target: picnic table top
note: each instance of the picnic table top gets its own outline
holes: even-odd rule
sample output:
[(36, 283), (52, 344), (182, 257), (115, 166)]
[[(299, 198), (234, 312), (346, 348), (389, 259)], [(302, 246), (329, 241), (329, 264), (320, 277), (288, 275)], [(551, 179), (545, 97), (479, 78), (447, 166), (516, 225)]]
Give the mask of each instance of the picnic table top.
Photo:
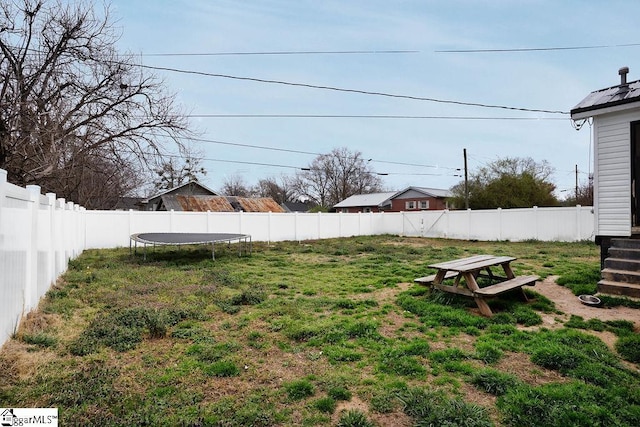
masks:
[(506, 256), (480, 255), (454, 260), (428, 265), (428, 267), (441, 270), (454, 271), (462, 273), (471, 272), (497, 265), (509, 263), (517, 258), (514, 257)]

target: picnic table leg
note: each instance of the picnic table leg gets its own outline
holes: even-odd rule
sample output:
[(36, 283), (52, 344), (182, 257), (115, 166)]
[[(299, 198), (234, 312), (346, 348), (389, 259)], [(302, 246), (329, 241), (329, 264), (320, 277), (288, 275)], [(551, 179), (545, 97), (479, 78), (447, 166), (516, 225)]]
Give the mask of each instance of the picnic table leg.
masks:
[(447, 270), (441, 269), (440, 268), (437, 272), (433, 282), (433, 284), (442, 284), (443, 280), (444, 282), (445, 275)]
[[(487, 303), (482, 297), (474, 296), (474, 300), (476, 303), (482, 315), (489, 317), (493, 316), (492, 315), (492, 311)], [(468, 273), (464, 273), (464, 276), (468, 289), (473, 292), (477, 291), (479, 288), (476, 281), (474, 275), (470, 272), (466, 272)]]
[[(506, 275), (507, 279), (511, 279), (515, 278), (515, 275), (511, 268), (510, 263), (503, 263), (502, 266)], [(529, 301), (527, 296), (522, 287), (520, 287), (519, 290), (519, 296), (522, 301), (527, 302)]]

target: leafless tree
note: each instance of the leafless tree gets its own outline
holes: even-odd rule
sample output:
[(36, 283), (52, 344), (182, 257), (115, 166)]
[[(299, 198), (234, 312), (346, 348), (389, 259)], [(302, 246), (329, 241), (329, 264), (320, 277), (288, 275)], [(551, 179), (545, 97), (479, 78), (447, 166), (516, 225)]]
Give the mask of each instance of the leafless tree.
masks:
[(200, 166), (200, 157), (194, 157), (187, 151), (181, 156), (166, 156), (155, 169), (156, 178), (154, 182), (154, 190), (164, 190), (173, 188), (191, 181), (198, 181), (206, 174), (206, 170)]
[(293, 178), (282, 174), (279, 178), (272, 177), (259, 180), (259, 181), (254, 191), (255, 194), (261, 197), (270, 197), (278, 203), (281, 204), (285, 202), (292, 201), (295, 199), (295, 192), (293, 186)]
[(360, 152), (352, 152), (345, 147), (334, 149), (331, 153), (317, 156), (307, 169), (297, 174), (294, 182), (294, 186), (300, 196), (307, 197), (322, 207), (329, 208), (341, 201), (353, 195), (371, 193), (381, 191), (382, 181), (372, 170)]
[(0, 2), (0, 168), (7, 170), (9, 181), (19, 185), (38, 184), (42, 189), (86, 206), (109, 207), (112, 191), (130, 191), (139, 169), (150, 165), (171, 146), (180, 145), (178, 137), (189, 135), (189, 124), (176, 106), (174, 95), (167, 92), (162, 81), (139, 66), (132, 55), (119, 55), (114, 46), (119, 36), (112, 25), (108, 7), (97, 14), (90, 2), (70, 2), (50, 0), (16, 0)]
[(252, 195), (252, 191), (249, 187), (245, 182), (243, 177), (239, 175), (233, 175), (226, 178), (224, 182), (221, 190), (225, 195), (232, 196), (249, 197)]

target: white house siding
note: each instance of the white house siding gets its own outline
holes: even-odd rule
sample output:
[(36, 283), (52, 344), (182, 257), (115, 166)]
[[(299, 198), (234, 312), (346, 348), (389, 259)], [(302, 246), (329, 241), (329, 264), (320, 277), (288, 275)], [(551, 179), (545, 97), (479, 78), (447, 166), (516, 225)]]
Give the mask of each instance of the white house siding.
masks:
[(631, 201), (630, 138), (630, 122), (640, 120), (640, 109), (635, 109), (625, 113), (606, 114), (594, 116), (595, 162), (595, 192), (594, 197), (595, 215), (595, 234), (603, 236), (631, 236)]

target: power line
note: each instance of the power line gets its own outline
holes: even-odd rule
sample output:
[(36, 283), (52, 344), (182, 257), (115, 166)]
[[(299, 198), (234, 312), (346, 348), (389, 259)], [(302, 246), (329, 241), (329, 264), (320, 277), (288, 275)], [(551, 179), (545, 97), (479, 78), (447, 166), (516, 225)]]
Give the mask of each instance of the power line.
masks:
[(256, 51), (252, 52), (216, 52), (194, 53), (142, 53), (138, 56), (159, 57), (194, 56), (244, 56), (277, 55), (349, 55), (372, 54), (399, 54), (418, 53), (421, 51), (413, 50), (348, 50), (346, 51), (264, 51), (260, 52)]
[(344, 118), (367, 119), (431, 119), (454, 120), (521, 120), (525, 121), (548, 120), (567, 120), (566, 118), (554, 117), (545, 117), (541, 118), (533, 117), (503, 117), (469, 116), (426, 116), (404, 115), (352, 115), (310, 114), (188, 114), (183, 117), (196, 118)]
[[(193, 141), (204, 142), (223, 145), (266, 150), (271, 151), (285, 152), (318, 156), (325, 155), (327, 153), (323, 153), (289, 149), (249, 144), (229, 142), (202, 138), (177, 138), (180, 139), (185, 139)], [(448, 167), (436, 165), (432, 165), (411, 163), (390, 161), (377, 160), (372, 158), (367, 160), (369, 162), (407, 166), (421, 167), (441, 169), (460, 170), (459, 168)], [(162, 136), (164, 135), (154, 134), (152, 133), (153, 136)]]
[(554, 114), (569, 114), (568, 112), (557, 110), (536, 109), (468, 102), (441, 99), (408, 95), (401, 95), (382, 92), (343, 88), (338, 87), (291, 82), (286, 81), (237, 76), (191, 70), (186, 70), (167, 67), (161, 67), (137, 64), (139, 67), (144, 68), (161, 71), (166, 71), (178, 73), (221, 78), (262, 83), (326, 90), (341, 92), (354, 93), (376, 96), (432, 102), (448, 104), (488, 108), (532, 112)]
[(494, 53), (517, 52), (551, 51), (581, 50), (592, 49), (619, 48), (617, 47), (635, 47), (640, 46), (640, 43), (632, 43), (628, 44), (602, 45), (556, 47), (526, 48), (515, 48), (493, 49), (463, 49), (441, 50), (435, 50), (434, 53)]
[[(262, 166), (284, 168), (306, 171), (317, 170), (312, 168), (278, 164), (231, 160), (223, 159), (203, 158), (200, 160), (207, 161), (237, 164), (241, 164), (258, 166)], [(451, 176), (456, 177), (461, 176), (456, 174), (444, 174), (422, 173), (410, 173), (404, 172), (400, 173), (388, 172), (376, 172), (372, 171), (371, 174), (380, 176), (395, 175), (403, 175), (435, 176)], [(180, 158), (184, 158), (184, 156), (172, 154), (163, 154), (164, 157)]]

